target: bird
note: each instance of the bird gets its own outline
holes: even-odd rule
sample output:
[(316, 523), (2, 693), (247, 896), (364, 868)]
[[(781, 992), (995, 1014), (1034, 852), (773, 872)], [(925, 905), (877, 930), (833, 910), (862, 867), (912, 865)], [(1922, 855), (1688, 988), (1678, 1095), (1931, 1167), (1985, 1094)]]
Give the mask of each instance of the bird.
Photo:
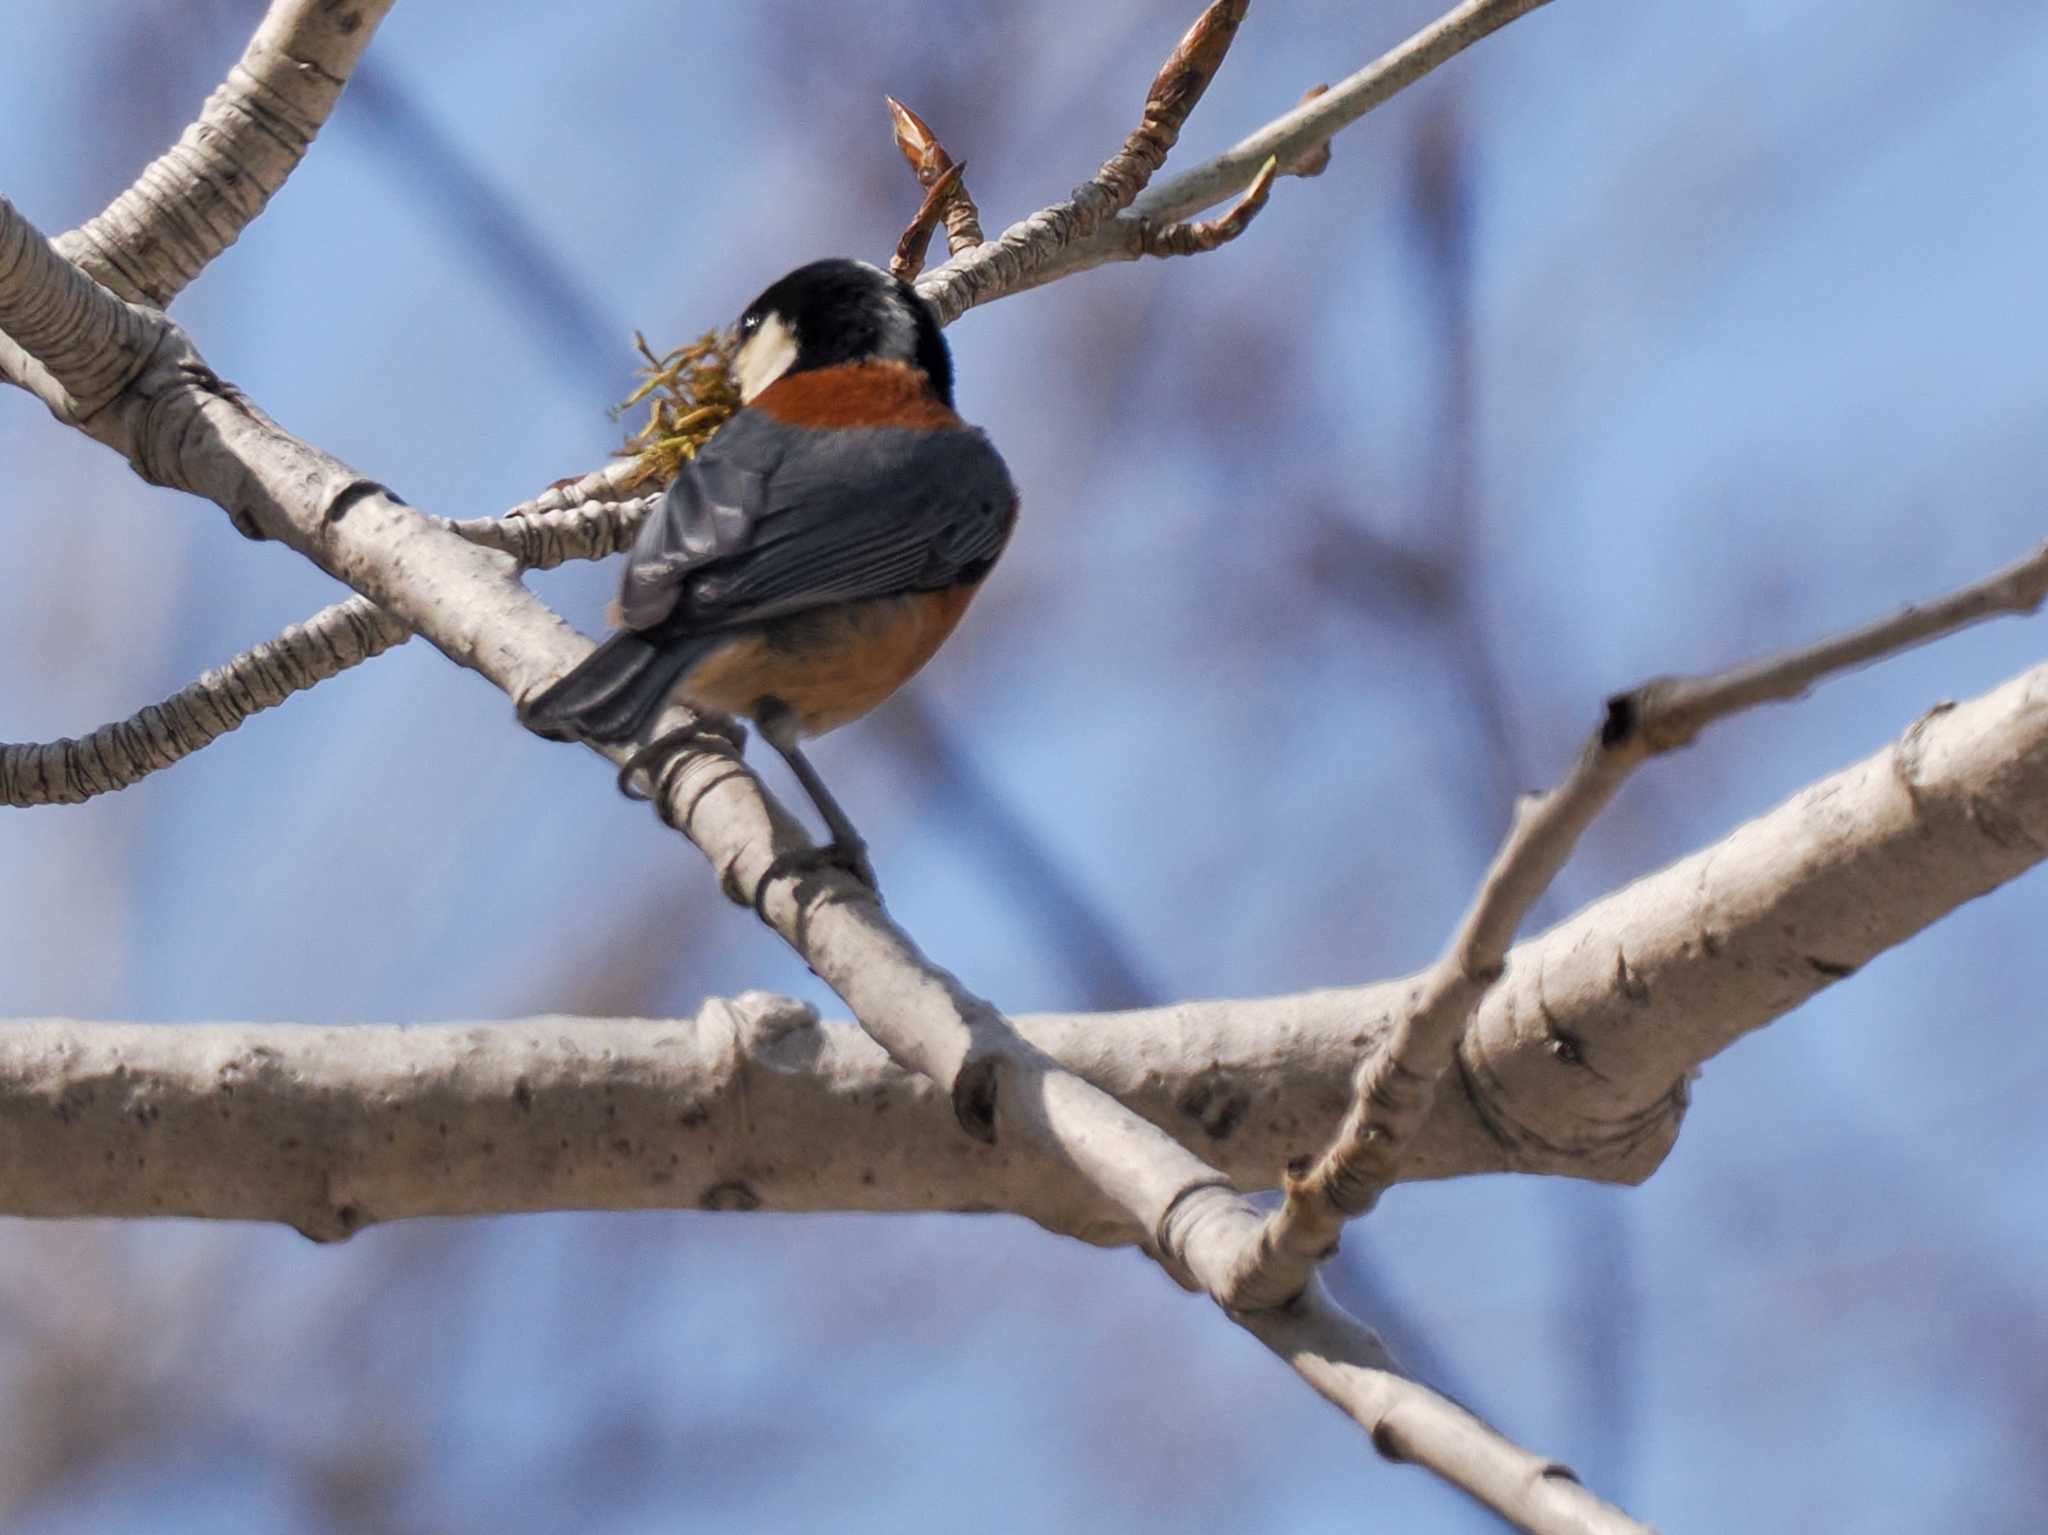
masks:
[[(614, 744), (635, 740), (668, 702), (681, 701), (702, 714), (750, 719), (803, 785), (831, 834), (824, 846), (778, 858), (756, 886), (755, 906), (777, 875), (819, 863), (836, 863), (878, 890), (865, 843), (801, 750), (800, 742), (861, 718), (901, 687), (946, 641), (1011, 537), (1019, 499), (1005, 462), (985, 434), (955, 413), (952, 360), (935, 313), (909, 283), (864, 262), (833, 257), (796, 268), (764, 290), (741, 314), (732, 370), (742, 406), (683, 467), (637, 535), (623, 569), (612, 634), (584, 661), (522, 706), (521, 722), (543, 737)], [(717, 728), (699, 722), (637, 749), (619, 775), (623, 792), (636, 771)]]

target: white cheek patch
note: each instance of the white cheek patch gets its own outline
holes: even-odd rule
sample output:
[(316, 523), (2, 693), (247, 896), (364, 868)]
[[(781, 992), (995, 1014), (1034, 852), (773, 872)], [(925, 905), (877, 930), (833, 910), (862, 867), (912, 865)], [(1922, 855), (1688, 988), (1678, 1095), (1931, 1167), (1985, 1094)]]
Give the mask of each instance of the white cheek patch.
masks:
[(734, 368), (743, 403), (749, 403), (785, 373), (797, 359), (798, 349), (795, 333), (782, 318), (772, 313), (764, 316), (758, 328), (744, 342), (737, 353)]

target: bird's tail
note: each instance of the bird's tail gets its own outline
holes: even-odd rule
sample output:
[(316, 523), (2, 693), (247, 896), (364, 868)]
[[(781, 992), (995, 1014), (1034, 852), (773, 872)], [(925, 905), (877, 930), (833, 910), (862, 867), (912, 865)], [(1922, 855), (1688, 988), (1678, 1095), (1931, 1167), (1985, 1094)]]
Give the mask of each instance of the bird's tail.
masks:
[(658, 644), (639, 631), (625, 630), (605, 641), (583, 662), (524, 706), (520, 713), (522, 723), (540, 735), (556, 740), (583, 739), (612, 743), (632, 738), (667, 698), (679, 678), (709, 649), (714, 637)]

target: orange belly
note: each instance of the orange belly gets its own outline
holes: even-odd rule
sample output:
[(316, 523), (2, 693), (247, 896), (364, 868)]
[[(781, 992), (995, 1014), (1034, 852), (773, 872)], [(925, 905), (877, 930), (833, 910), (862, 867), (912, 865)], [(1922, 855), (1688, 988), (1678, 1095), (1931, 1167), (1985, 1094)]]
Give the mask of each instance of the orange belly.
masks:
[(733, 715), (753, 717), (763, 699), (776, 699), (795, 712), (805, 735), (819, 735), (868, 713), (919, 670), (956, 626), (976, 590), (970, 585), (945, 590), (855, 602), (793, 615), (738, 634), (686, 674), (676, 692), (691, 705)]

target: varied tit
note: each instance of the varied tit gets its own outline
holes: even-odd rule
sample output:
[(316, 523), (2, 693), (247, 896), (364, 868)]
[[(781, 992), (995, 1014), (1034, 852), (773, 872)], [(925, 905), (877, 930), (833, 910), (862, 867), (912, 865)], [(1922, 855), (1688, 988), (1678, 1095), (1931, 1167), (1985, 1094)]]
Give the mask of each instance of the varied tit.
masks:
[[(950, 355), (935, 316), (910, 285), (864, 263), (834, 258), (798, 268), (766, 290), (741, 315), (734, 373), (744, 405), (681, 471), (637, 537), (623, 573), (615, 633), (585, 661), (522, 708), (523, 723), (545, 737), (615, 743), (633, 739), (671, 698), (702, 711), (751, 718), (795, 772), (830, 827), (832, 842), (818, 853), (874, 882), (861, 841), (796, 744), (864, 715), (912, 677), (951, 632), (1006, 543), (1016, 516), (1016, 493), (1003, 461), (983, 433), (954, 414)], [(656, 753), (677, 748), (699, 728), (687, 727), (634, 754), (620, 782)]]

